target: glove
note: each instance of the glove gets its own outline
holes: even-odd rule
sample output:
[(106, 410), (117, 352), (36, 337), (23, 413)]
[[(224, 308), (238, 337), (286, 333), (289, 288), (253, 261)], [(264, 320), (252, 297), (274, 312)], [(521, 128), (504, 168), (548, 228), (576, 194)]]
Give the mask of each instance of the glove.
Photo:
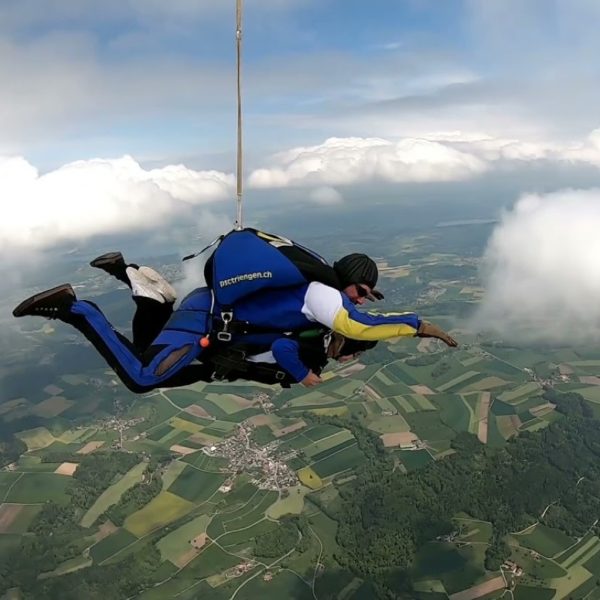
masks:
[(427, 321), (422, 321), (415, 336), (425, 338), (436, 338), (441, 340), (449, 346), (452, 347), (457, 347), (458, 345), (457, 341), (437, 326)]

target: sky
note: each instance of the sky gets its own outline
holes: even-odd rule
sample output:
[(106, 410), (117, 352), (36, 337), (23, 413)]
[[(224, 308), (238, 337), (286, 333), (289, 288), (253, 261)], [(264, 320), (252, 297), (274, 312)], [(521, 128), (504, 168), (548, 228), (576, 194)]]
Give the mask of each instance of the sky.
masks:
[[(357, 185), (395, 190), (406, 184), (480, 182), (482, 188), (501, 177), (510, 178), (516, 190), (486, 253), (486, 278), (492, 288), (501, 268), (509, 270), (511, 246), (501, 241), (516, 223), (532, 232), (547, 216), (543, 210), (531, 208), (531, 196), (571, 215), (574, 206), (590, 206), (584, 221), (600, 224), (595, 208), (600, 199), (600, 38), (597, 34), (600, 3), (591, 0), (245, 0), (243, 22), (244, 189), (250, 194), (277, 193), (281, 202), (296, 202), (300, 191), (306, 205), (342, 206)], [(235, 0), (4, 0), (0, 4), (0, 248), (4, 262), (63, 243), (130, 231), (155, 230), (184, 215), (193, 214), (217, 229), (235, 196)], [(501, 322), (508, 298), (497, 308), (491, 299), (485, 307), (488, 322)], [(546, 259), (554, 262), (554, 280), (560, 280), (560, 270), (549, 253), (537, 253), (529, 244), (533, 266)], [(584, 243), (573, 248), (572, 260), (591, 251)], [(561, 174), (555, 190), (547, 178), (533, 174)], [(519, 270), (501, 275), (519, 278)]]

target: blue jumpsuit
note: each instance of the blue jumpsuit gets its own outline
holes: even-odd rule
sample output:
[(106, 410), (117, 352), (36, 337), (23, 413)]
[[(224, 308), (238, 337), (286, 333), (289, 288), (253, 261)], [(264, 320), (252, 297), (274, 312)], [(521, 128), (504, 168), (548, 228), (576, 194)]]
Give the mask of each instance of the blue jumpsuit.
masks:
[[(185, 297), (149, 348), (142, 354), (123, 336), (115, 330), (97, 306), (91, 302), (78, 300), (73, 303), (68, 316), (62, 319), (80, 330), (94, 345), (128, 388), (135, 392), (149, 391), (168, 381), (173, 385), (173, 378), (197, 360), (202, 360), (202, 353), (208, 351), (200, 346), (200, 341), (212, 328), (211, 308), (212, 296), (209, 288), (198, 288)], [(281, 333), (310, 329), (320, 324), (350, 338), (362, 340), (380, 340), (400, 336), (414, 336), (421, 322), (415, 313), (374, 313), (358, 311), (344, 293), (317, 282), (299, 286), (260, 292), (242, 300), (234, 307), (235, 318), (260, 327), (265, 327), (276, 331), (266, 334), (248, 334), (234, 337), (233, 342), (254, 346), (257, 352), (268, 350), (275, 341), (281, 338)], [(215, 304), (213, 314), (219, 317), (221, 308)]]

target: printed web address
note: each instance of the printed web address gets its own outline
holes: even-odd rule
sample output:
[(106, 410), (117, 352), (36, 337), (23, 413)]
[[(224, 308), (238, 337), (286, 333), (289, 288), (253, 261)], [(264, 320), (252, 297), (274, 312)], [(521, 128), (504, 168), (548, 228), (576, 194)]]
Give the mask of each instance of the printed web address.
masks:
[(260, 272), (248, 273), (237, 276), (227, 279), (219, 281), (219, 285), (221, 288), (239, 283), (245, 281), (252, 281), (258, 279), (269, 279), (273, 277), (272, 272), (268, 271)]

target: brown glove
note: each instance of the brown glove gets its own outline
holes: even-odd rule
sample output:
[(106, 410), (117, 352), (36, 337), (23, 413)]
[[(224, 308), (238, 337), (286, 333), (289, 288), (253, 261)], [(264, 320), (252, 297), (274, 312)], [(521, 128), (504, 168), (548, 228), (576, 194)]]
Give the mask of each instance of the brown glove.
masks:
[(415, 336), (425, 338), (436, 338), (441, 340), (449, 346), (454, 347), (458, 346), (458, 342), (437, 326), (427, 321), (422, 321)]

